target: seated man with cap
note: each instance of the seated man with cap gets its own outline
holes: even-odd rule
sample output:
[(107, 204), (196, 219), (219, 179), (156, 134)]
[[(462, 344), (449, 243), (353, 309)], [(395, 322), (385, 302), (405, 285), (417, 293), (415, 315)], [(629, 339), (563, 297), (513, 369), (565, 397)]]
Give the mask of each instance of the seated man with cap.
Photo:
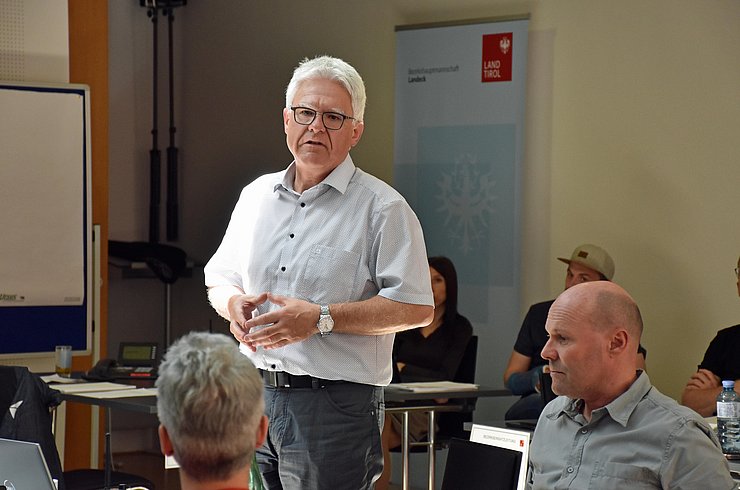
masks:
[[(540, 354), (548, 339), (545, 325), (548, 313), (554, 300), (549, 300), (531, 306), (523, 322), (504, 374), (504, 384), (514, 395), (522, 396), (505, 414), (505, 420), (530, 419), (538, 418), (544, 406), (539, 390), (540, 373), (547, 372), (547, 361), (541, 358)], [(594, 281), (611, 281), (615, 272), (615, 263), (606, 250), (593, 244), (583, 244), (576, 248), (569, 259), (558, 257), (558, 260), (568, 264), (565, 281), (565, 290), (577, 284)], [(645, 349), (640, 345), (637, 368), (645, 369)]]

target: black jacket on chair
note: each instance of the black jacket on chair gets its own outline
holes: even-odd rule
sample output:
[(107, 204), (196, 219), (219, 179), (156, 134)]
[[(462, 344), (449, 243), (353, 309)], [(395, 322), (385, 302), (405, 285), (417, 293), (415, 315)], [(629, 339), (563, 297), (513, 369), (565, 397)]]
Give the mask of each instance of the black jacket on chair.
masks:
[(2, 415), (0, 421), (0, 437), (4, 438), (38, 443), (41, 447), (52, 477), (58, 480), (58, 490), (65, 490), (62, 474), (62, 469), (52, 430), (52, 418), (50, 410), (61, 403), (60, 392), (51, 388), (37, 375), (32, 373), (24, 367), (0, 366), (0, 410)]

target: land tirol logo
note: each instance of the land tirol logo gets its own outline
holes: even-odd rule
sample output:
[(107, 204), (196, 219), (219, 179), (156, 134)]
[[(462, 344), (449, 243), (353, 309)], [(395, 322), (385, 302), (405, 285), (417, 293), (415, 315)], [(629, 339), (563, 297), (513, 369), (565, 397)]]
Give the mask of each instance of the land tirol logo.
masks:
[(482, 61), (481, 82), (500, 82), (512, 80), (512, 67), (513, 33), (504, 33), (483, 35), (482, 40)]

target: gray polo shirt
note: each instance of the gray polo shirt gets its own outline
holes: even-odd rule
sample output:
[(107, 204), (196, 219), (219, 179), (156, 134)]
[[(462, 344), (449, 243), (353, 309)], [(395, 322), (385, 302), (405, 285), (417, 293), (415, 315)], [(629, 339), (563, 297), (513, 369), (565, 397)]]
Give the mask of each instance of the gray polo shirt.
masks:
[[(330, 304), (365, 300), (378, 295), (397, 302), (433, 306), (425, 243), (418, 219), (404, 198), (389, 185), (354, 166), (352, 158), (348, 157), (319, 184), (299, 194), (293, 190), (294, 163), (282, 172), (262, 176), (244, 188), (234, 210), (222, 243), (205, 268), (205, 282), (207, 287), (227, 285), (239, 286), (246, 294), (273, 293), (305, 300), (317, 304)], [(336, 333), (325, 337), (317, 335), (278, 349), (251, 351), (242, 345), (241, 350), (259, 368), (381, 386), (391, 380), (391, 356), (394, 335), (352, 335)], [(268, 302), (259, 307), (259, 315), (279, 307)]]
[(608, 405), (592, 412), (592, 420), (588, 423), (579, 410), (582, 401), (561, 396), (547, 405), (540, 417), (532, 439), (527, 489), (641, 489), (646, 488), (724, 490), (736, 488), (716, 437), (702, 417), (692, 410), (679, 404), (652, 387), (648, 375), (642, 372), (627, 391)]

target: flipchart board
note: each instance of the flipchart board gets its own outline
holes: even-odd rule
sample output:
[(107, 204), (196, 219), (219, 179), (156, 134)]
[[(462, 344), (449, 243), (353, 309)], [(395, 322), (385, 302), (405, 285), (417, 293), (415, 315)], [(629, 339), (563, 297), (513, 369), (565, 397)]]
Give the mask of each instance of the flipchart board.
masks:
[(56, 345), (71, 345), (75, 351), (89, 351), (92, 328), (92, 229), (90, 203), (90, 99), (88, 86), (72, 84), (23, 84), (0, 81), (0, 223), (0, 356), (53, 352)]

